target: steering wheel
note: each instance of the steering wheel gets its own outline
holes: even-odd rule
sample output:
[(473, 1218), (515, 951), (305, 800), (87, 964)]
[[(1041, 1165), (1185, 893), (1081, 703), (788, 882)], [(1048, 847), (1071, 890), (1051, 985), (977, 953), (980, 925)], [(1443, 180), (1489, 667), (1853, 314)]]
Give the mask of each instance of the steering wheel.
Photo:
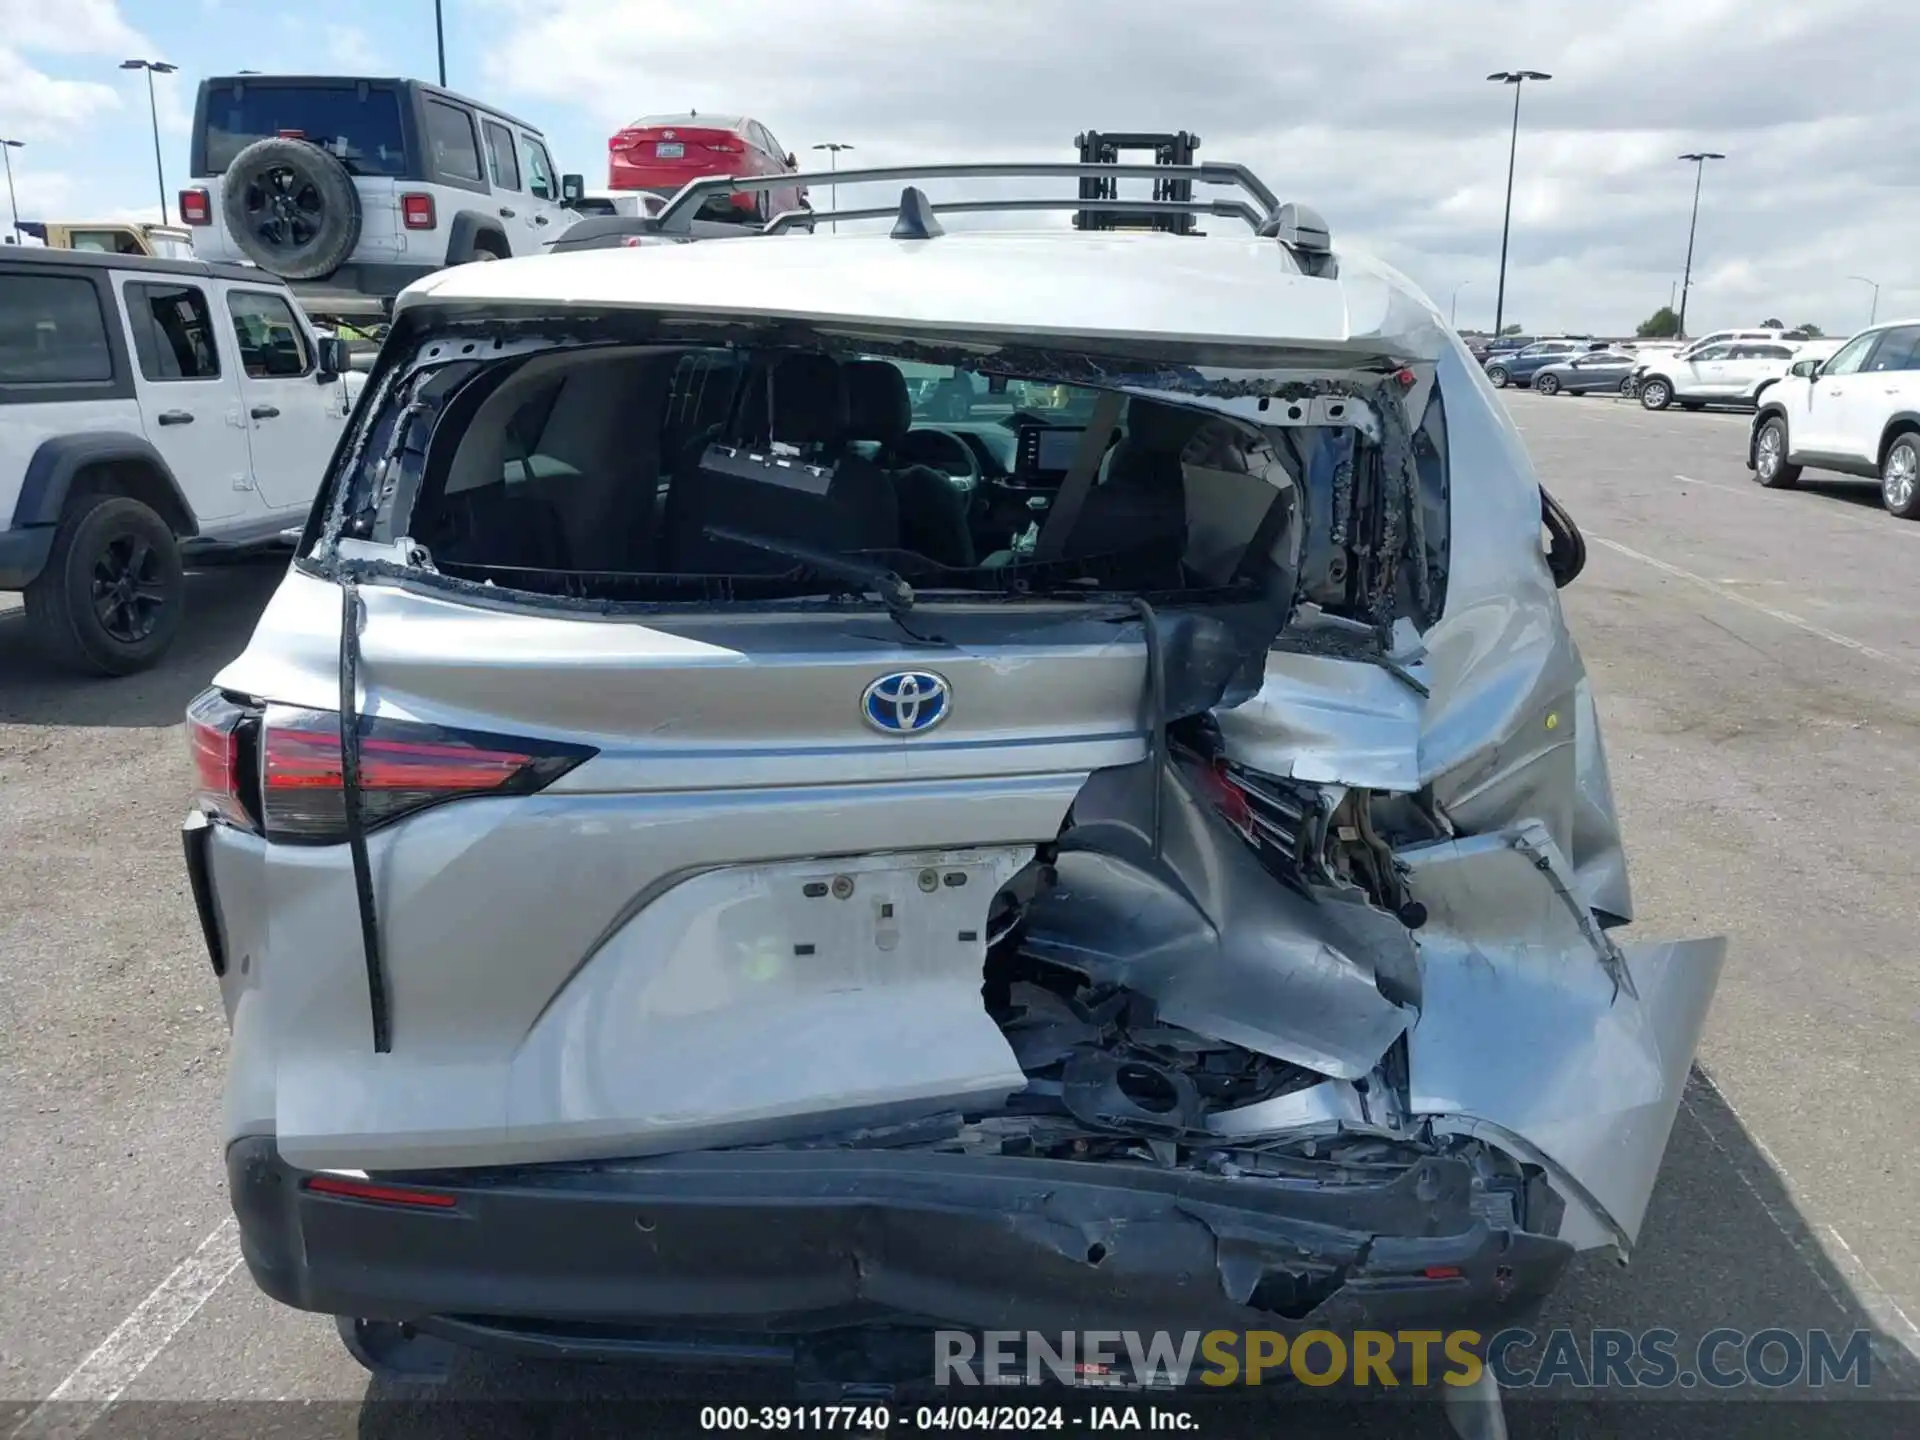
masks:
[(908, 431), (894, 449), (899, 458), (910, 463), (925, 465), (946, 475), (958, 491), (970, 497), (979, 489), (985, 479), (977, 453), (962, 437), (951, 431), (935, 428), (915, 428)]

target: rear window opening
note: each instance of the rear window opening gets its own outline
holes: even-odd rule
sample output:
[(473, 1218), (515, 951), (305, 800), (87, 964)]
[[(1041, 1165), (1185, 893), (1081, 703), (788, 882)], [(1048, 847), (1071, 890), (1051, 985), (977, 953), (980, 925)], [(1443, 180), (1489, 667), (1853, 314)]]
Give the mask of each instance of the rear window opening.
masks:
[[(576, 346), (428, 369), (399, 387), (423, 420), (370, 436), (381, 485), (360, 484), (345, 534), (384, 543), (408, 537), (440, 576), (518, 591), (610, 602), (707, 603), (876, 595), (893, 607), (899, 583), (918, 593), (1003, 596), (1227, 594), (1310, 599), (1332, 613), (1364, 618), (1381, 593), (1416, 590), (1370, 568), (1382, 448), (1355, 424), (1258, 423), (1166, 397), (997, 373), (975, 362), (935, 363), (876, 344), (832, 350), (781, 346)], [(1401, 449), (1419, 484), (1422, 522), (1393, 525), (1408, 557), (1445, 541), (1445, 443), (1434, 389), (1428, 420)]]
[(196, 174), (222, 175), (242, 150), (259, 139), (287, 136), (307, 140), (333, 154), (352, 175), (398, 178), (407, 174), (407, 156), (399, 95), (392, 89), (362, 82), (304, 85), (239, 81), (209, 83), (203, 92), (202, 140), (205, 164)]

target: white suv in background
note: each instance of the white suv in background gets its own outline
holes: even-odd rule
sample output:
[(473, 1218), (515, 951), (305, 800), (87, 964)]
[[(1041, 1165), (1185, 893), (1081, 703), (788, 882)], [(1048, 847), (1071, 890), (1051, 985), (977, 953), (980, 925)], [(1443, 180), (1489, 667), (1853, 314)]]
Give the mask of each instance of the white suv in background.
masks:
[(1886, 509), (1901, 519), (1920, 519), (1920, 320), (1883, 324), (1858, 334), (1825, 362), (1805, 358), (1792, 365), (1790, 376), (1768, 389), (1755, 417), (1747, 460), (1759, 483), (1770, 488), (1791, 488), (1807, 467), (1878, 480)]
[(115, 675), (141, 670), (160, 659), (178, 628), (184, 603), (183, 567), (198, 557), (271, 546), (306, 517), (364, 375), (348, 373), (345, 341), (317, 338), (285, 284), (257, 269), (93, 252), (22, 248), (0, 252), (0, 590), (23, 591), (28, 624), (51, 659), (82, 672)]
[(1764, 389), (1787, 374), (1796, 354), (1795, 346), (1783, 340), (1750, 340), (1706, 345), (1674, 355), (1651, 358), (1635, 385), (1643, 407), (1659, 411), (1676, 402), (1684, 409), (1696, 410), (1709, 403), (1753, 404)]
[(249, 262), (288, 279), (311, 311), (345, 314), (379, 309), (411, 281), (448, 265), (538, 253), (577, 217), (567, 204), (583, 192), (581, 177), (557, 175), (541, 130), (489, 106), (423, 82), (397, 78), (250, 75), (209, 78), (199, 87), (190, 157), (192, 180), (180, 197), (181, 218), (193, 229), (195, 255), (214, 262)]

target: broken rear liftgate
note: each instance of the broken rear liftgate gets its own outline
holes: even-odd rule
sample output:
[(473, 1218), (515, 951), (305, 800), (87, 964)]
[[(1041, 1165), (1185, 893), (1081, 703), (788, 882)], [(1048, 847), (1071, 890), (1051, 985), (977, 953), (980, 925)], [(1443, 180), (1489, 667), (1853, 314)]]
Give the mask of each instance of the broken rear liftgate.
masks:
[[(548, 1353), (636, 1354), (662, 1335), (846, 1333), (873, 1322), (975, 1328), (1306, 1328), (1494, 1323), (1532, 1308), (1575, 1250), (1633, 1244), (1722, 959), (1721, 941), (1620, 946), (1608, 931), (1631, 914), (1591, 695), (1538, 547), (1538, 496), (1457, 353), (1432, 324), (1382, 355), (1301, 343), (1290, 369), (951, 346), (933, 338), (782, 327), (779, 343), (983, 364), (1017, 377), (1149, 393), (1283, 432), (1350, 405), (1351, 462), (1296, 496), (1289, 560), (1242, 590), (1061, 599), (1044, 583), (956, 596), (923, 575), (915, 607), (764, 599), (584, 578), (544, 594), (439, 568), (405, 536), (404, 516), (439, 417), (484, 367), (568, 345), (728, 343), (725, 327), (569, 317), (432, 317), (404, 311), (345, 467), (363, 480), (317, 508), (299, 563), (221, 687), (240, 700), (337, 714), (347, 844), (301, 850), (222, 826), (200, 831), (215, 895), (248, 869), (274, 903), (257, 921), (298, 977), (224, 977), (233, 1024), (278, 1031), (274, 1070), (230, 1085), (234, 1190), (261, 1285), (288, 1303)], [(381, 723), (460, 725), (480, 713), (493, 733), (550, 737), (556, 773), (535, 792), (434, 808), (371, 830), (356, 773)], [(850, 723), (848, 696), (900, 668), (934, 670), (951, 685), (953, 716), (926, 740), (879, 740)], [(464, 1226), (427, 1207), (399, 1221), (301, 1191), (313, 1171), (348, 1171), (453, 1196)], [(1434, 566), (1415, 440), (1435, 387), (1464, 396), (1439, 430), (1446, 541)], [(479, 1252), (506, 1239), (539, 1263), (504, 1275)]]

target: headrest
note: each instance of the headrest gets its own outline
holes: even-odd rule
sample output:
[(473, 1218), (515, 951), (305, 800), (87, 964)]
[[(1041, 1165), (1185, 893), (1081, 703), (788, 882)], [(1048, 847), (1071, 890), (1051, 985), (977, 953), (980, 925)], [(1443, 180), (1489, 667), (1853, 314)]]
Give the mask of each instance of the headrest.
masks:
[(1208, 417), (1201, 413), (1138, 397), (1129, 397), (1125, 420), (1126, 438), (1135, 445), (1150, 451), (1178, 454)]
[(770, 380), (771, 436), (774, 440), (799, 445), (839, 442), (846, 436), (848, 414), (847, 390), (838, 363), (827, 355), (805, 352), (783, 356), (773, 369)]
[(896, 365), (878, 360), (847, 361), (841, 368), (848, 404), (847, 438), (891, 445), (902, 439), (911, 427), (912, 409), (904, 376)]

